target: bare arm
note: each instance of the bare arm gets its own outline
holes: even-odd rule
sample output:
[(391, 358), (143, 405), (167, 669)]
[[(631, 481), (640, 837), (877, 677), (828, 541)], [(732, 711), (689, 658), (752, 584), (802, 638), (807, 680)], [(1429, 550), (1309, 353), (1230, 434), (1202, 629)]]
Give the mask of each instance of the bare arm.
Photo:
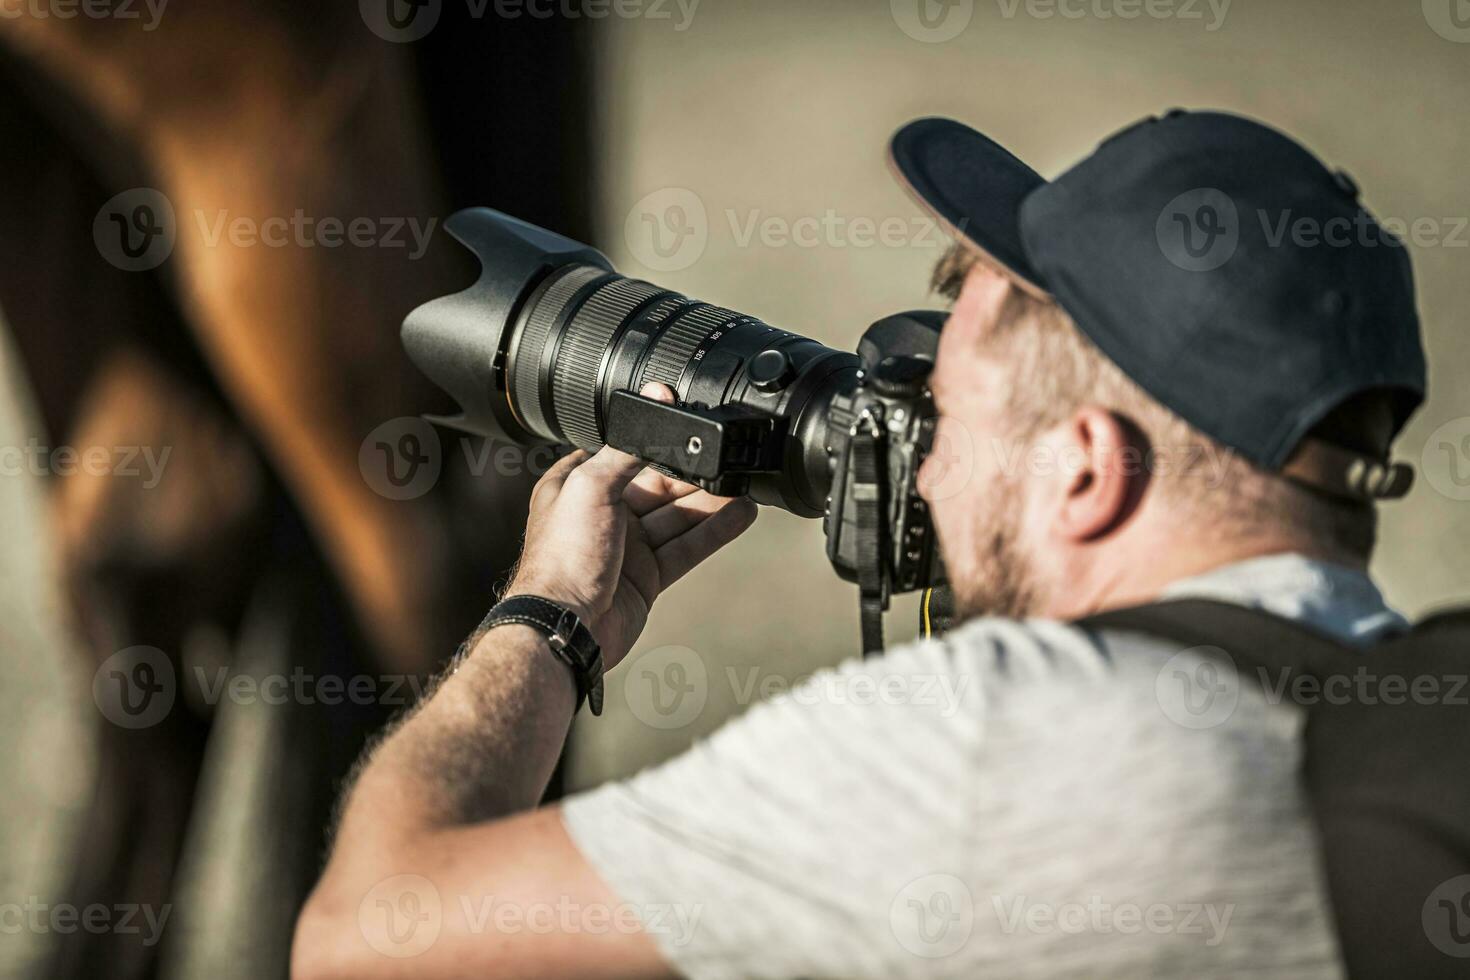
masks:
[[(424, 704), (372, 753), (348, 799), (329, 864), (299, 921), (292, 963), (296, 977), (642, 976), (668, 973), (651, 939), (637, 925), (636, 917), (583, 860), (563, 830), (556, 808), (536, 810), (566, 736), (577, 698), (572, 675), (531, 627), (501, 626), (487, 632)], [(634, 457), (606, 448), (594, 456), (573, 453), (547, 473), (533, 494), (525, 554), (508, 594), (535, 593), (574, 609), (597, 637), (609, 669), (622, 659), (643, 628), (650, 605), (659, 592), (751, 525), (755, 508), (749, 501), (717, 498), (644, 469)]]

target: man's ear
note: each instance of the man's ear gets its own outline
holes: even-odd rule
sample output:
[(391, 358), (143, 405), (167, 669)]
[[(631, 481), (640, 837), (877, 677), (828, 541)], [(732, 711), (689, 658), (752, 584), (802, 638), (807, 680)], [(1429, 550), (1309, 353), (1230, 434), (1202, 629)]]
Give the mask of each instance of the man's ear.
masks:
[(1062, 462), (1059, 468), (1063, 481), (1054, 519), (1055, 530), (1066, 539), (1078, 542), (1094, 540), (1107, 534), (1124, 522), (1134, 509), (1148, 481), (1148, 474), (1144, 463), (1146, 448), (1142, 435), (1133, 425), (1113, 412), (1093, 406), (1081, 407), (1064, 423), (1058, 439)]

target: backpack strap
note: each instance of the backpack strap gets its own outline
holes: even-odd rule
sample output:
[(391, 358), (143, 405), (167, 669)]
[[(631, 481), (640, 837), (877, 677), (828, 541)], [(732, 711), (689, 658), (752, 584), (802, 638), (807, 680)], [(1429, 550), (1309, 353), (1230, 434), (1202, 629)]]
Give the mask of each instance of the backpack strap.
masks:
[(1176, 642), (1185, 647), (1215, 647), (1225, 650), (1239, 667), (1321, 676), (1341, 667), (1344, 656), (1353, 656), (1352, 648), (1314, 629), (1272, 613), (1222, 601), (1189, 598), (1106, 611), (1077, 621), (1075, 625), (1094, 632), (1105, 631), (1140, 633)]
[(1316, 827), (1331, 898), (1334, 924), (1343, 959), (1352, 977), (1463, 977), (1470, 957), (1470, 609), (1446, 610), (1368, 649), (1350, 647), (1308, 628), (1265, 612), (1219, 602), (1188, 599), (1107, 612), (1078, 622), (1086, 629), (1142, 633), (1189, 646), (1224, 648), (1244, 676), (1266, 677), (1261, 671), (1316, 682), (1279, 688), (1306, 710), (1302, 778)]

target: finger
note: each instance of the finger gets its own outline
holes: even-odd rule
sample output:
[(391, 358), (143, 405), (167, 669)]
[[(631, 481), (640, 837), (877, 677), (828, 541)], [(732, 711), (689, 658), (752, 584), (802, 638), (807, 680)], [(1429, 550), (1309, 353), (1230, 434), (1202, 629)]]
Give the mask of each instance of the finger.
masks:
[(641, 518), (641, 523), (650, 546), (655, 549), (672, 539), (690, 530), (722, 509), (735, 503), (738, 498), (719, 497), (703, 491), (698, 491), (671, 500)]
[(578, 449), (561, 458), (551, 465), (537, 482), (533, 489), (530, 501), (532, 508), (549, 505), (556, 497), (570, 474), (590, 456), (583, 450)]
[(650, 467), (640, 472), (624, 491), (624, 500), (636, 516), (642, 517), (678, 498), (694, 493), (698, 488), (693, 485), (676, 480)]
[(672, 388), (662, 383), (649, 381), (642, 386), (639, 393), (641, 397), (647, 398), (669, 404), (676, 403), (676, 396)]
[[(651, 469), (646, 469), (625, 489), (624, 498), (636, 516), (641, 516), (663, 505), (673, 498), (691, 493), (696, 488)], [(640, 389), (640, 396), (648, 399), (670, 404), (676, 401), (675, 394), (669, 386), (656, 382), (647, 382)]]
[(609, 446), (605, 446), (596, 453), (576, 467), (565, 481), (564, 489), (570, 490), (574, 483), (585, 492), (591, 491), (600, 501), (611, 503), (620, 501), (626, 488), (645, 466), (644, 462), (637, 457)]
[(757, 514), (757, 506), (747, 498), (738, 498), (686, 532), (670, 540), (654, 551), (660, 570), (660, 582), (663, 587), (671, 585), (719, 549), (732, 541), (753, 524)]

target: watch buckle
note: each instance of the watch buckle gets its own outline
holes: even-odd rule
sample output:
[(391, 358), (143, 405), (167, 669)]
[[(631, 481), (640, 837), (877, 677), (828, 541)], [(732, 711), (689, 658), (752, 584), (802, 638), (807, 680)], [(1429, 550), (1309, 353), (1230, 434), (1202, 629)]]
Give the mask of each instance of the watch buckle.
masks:
[(571, 610), (563, 609), (560, 614), (551, 636), (548, 639), (548, 644), (554, 652), (559, 653), (571, 645), (574, 633), (579, 623), (578, 617)]

